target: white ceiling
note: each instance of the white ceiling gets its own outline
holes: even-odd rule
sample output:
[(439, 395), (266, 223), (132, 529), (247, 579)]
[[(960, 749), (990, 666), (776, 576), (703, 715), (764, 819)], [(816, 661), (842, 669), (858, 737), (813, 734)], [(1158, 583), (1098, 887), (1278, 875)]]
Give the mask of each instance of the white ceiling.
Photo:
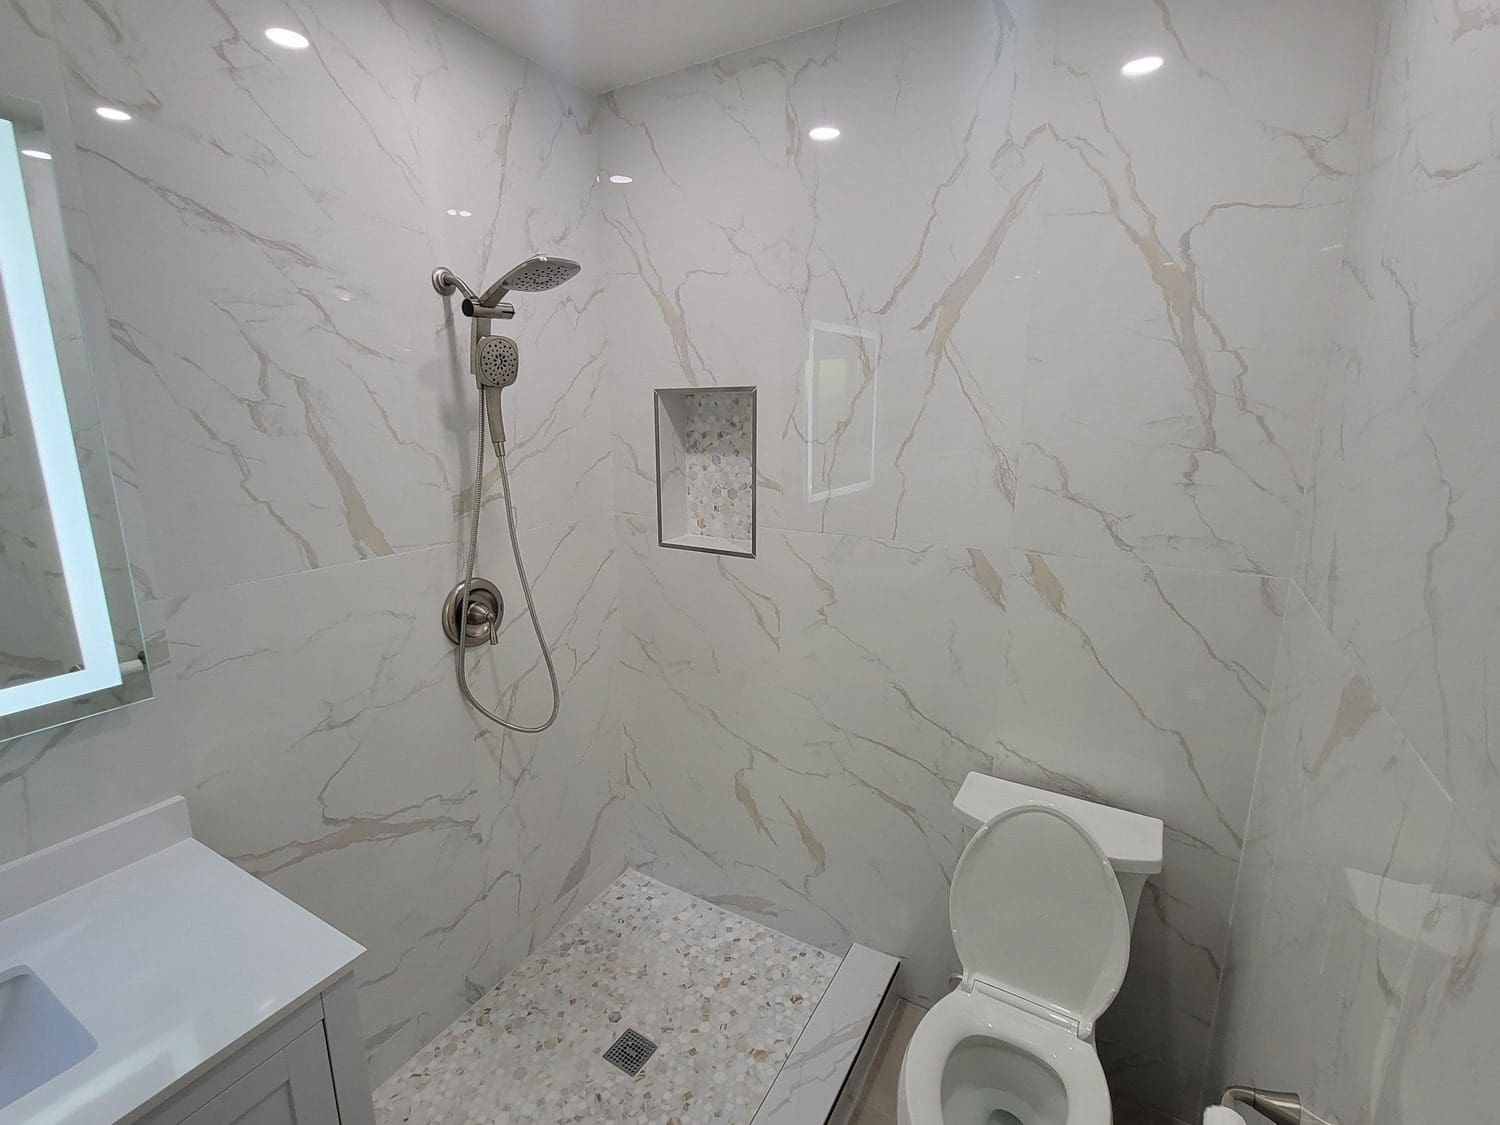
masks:
[(887, 6), (897, 0), (436, 0), (442, 6), (505, 45), (591, 92), (607, 91), (830, 23), (857, 13)]

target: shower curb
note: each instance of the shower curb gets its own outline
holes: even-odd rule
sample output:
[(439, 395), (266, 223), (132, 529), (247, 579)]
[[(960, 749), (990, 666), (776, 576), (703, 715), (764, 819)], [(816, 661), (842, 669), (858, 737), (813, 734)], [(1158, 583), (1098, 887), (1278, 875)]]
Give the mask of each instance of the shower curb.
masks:
[(861, 1085), (895, 1001), (894, 984), (900, 960), (856, 943), (844, 958), (752, 1120), (751, 1125), (808, 1125), (813, 1122), (842, 1122)]

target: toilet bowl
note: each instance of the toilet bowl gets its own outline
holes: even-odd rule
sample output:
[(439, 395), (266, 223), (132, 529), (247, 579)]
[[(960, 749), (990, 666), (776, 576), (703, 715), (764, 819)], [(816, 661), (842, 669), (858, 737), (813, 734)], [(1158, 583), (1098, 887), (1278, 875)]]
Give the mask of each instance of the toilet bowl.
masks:
[[(971, 773), (956, 803), (972, 818), (987, 817), (956, 865), (950, 892), (950, 925), (963, 970), (960, 985), (922, 1017), (903, 1058), (898, 1093), (899, 1125), (1111, 1125), (1109, 1090), (1092, 1041), (1094, 1021), (1117, 995), (1126, 968), (1135, 901), (1146, 874), (1160, 868), (1161, 821)], [(1140, 879), (1131, 881), (1129, 903), (1116, 872), (1116, 862)]]

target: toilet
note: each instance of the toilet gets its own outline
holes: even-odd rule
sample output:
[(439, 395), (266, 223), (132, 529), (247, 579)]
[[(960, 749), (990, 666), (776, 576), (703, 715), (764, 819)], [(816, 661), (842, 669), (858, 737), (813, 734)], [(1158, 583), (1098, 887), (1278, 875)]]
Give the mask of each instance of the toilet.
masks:
[(971, 772), (963, 783), (954, 805), (978, 830), (957, 861), (950, 890), (950, 927), (963, 970), (961, 983), (922, 1018), (905, 1052), (899, 1079), (899, 1125), (1110, 1125), (1113, 1113), (1103, 1071), (1093, 1045), (1094, 1023), (1116, 996), (1127, 966), (1131, 930), (1145, 879), (1162, 868), (1161, 820)]

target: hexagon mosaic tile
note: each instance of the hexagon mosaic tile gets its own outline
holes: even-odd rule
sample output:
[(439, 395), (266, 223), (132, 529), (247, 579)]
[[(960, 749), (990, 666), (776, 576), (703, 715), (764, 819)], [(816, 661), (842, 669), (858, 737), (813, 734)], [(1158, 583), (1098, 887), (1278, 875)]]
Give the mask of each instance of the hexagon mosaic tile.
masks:
[[(581, 1121), (689, 1125), (696, 1122), (749, 1123), (838, 967), (839, 958), (631, 871), (627, 872), (378, 1089), (375, 1101), (379, 1125), (473, 1123), (542, 1125)], [(602, 1058), (616, 1038), (632, 1027), (659, 1047), (635, 1078), (627, 1075)]]

